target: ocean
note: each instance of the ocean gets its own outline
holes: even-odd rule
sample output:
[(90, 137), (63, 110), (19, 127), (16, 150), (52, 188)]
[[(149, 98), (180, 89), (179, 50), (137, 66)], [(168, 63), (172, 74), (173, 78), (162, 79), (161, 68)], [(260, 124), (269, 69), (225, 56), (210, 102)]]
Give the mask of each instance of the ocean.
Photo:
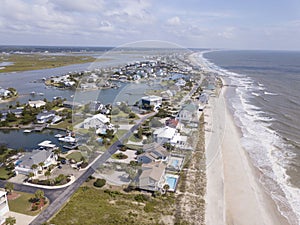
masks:
[(215, 51), (203, 53), (205, 64), (213, 71), (219, 74), (226, 82), (229, 86), (226, 96), (229, 108), (233, 114), (236, 125), (240, 128), (242, 136), (241, 141), (244, 148), (248, 153), (253, 164), (256, 167), (261, 171), (260, 181), (275, 202), (282, 215), (288, 218), (290, 224), (299, 224), (300, 219), (300, 97), (300, 52), (276, 51)]

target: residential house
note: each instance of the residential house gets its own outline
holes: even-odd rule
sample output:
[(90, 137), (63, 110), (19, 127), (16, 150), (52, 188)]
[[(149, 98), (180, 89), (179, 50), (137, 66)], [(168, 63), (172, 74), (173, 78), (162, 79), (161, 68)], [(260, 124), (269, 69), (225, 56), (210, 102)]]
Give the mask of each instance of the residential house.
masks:
[(11, 93), (9, 90), (1, 88), (0, 91), (0, 99), (3, 98), (7, 98)]
[(198, 108), (199, 107), (192, 103), (186, 105), (184, 105), (182, 109), (179, 112), (177, 118), (179, 121), (185, 123), (190, 122), (196, 120), (197, 122), (199, 118)]
[(46, 105), (46, 102), (45, 102), (41, 100), (36, 100), (34, 101), (29, 101), (28, 104), (32, 107), (39, 108)]
[(42, 123), (47, 123), (48, 121), (52, 121), (52, 120), (55, 116), (55, 111), (44, 111), (40, 113), (36, 116), (37, 122), (37, 123), (44, 124)]
[(137, 177), (138, 186), (141, 190), (152, 191), (150, 192), (159, 191), (163, 191), (163, 186), (165, 183), (165, 178), (164, 178), (166, 166), (164, 163), (158, 162), (154, 162), (156, 163), (151, 163), (143, 165), (139, 174), (138, 179)]
[(165, 125), (172, 128), (178, 128), (179, 122), (179, 120), (175, 119), (168, 119), (167, 121), (166, 119)]
[(17, 161), (15, 168), (15, 172), (18, 174), (23, 174), (27, 175), (32, 172), (36, 175), (38, 170), (43, 168), (33, 169), (31, 168), (33, 164), (39, 165), (41, 162), (44, 163), (44, 168), (46, 168), (53, 164), (56, 164), (57, 156), (50, 150), (33, 150), (32, 152), (28, 153), (27, 153)]
[(144, 153), (141, 154), (137, 156), (137, 161), (140, 163), (145, 163), (145, 164), (153, 162), (162, 161), (167, 161), (170, 154), (164, 147), (157, 143), (150, 143), (152, 144), (147, 144), (143, 146)]
[(5, 191), (0, 191), (0, 224), (4, 224), (5, 220), (5, 214), (9, 212), (9, 207), (7, 198), (6, 193)]
[(208, 94), (203, 92), (203, 94), (202, 92), (200, 96), (199, 97), (199, 101), (203, 104), (207, 104), (209, 99), (209, 95)]
[(82, 104), (76, 102), (70, 101), (64, 101), (63, 104), (64, 107), (72, 109), (74, 108), (78, 108), (82, 106)]
[(186, 81), (182, 79), (181, 79), (177, 80), (178, 81), (174, 84), (177, 85), (175, 86), (182, 87), (186, 85)]
[(110, 119), (104, 115), (102, 114), (97, 114), (84, 120), (82, 124), (82, 128), (86, 129), (93, 128), (97, 129), (101, 128), (107, 124), (111, 123), (110, 122)]
[(165, 91), (161, 92), (161, 96), (163, 101), (170, 101), (173, 96), (174, 96), (172, 91), (170, 90)]
[(152, 96), (145, 96), (141, 98), (141, 103), (143, 107), (146, 106), (152, 106), (157, 107), (161, 105), (162, 103), (162, 97), (158, 96), (150, 95)]
[(155, 142), (162, 144), (166, 143), (170, 143), (171, 141), (174, 137), (177, 132), (178, 131), (174, 128), (172, 128), (167, 126), (158, 129), (153, 132), (153, 134)]

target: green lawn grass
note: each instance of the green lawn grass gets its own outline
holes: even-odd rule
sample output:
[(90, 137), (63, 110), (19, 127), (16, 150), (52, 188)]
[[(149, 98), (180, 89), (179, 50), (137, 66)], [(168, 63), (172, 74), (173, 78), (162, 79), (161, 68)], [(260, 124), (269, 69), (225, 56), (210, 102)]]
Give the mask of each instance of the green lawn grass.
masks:
[[(15, 212), (32, 216), (34, 216), (40, 213), (41, 210), (33, 211), (31, 211), (31, 203), (28, 201), (35, 196), (33, 194), (22, 192), (17, 192), (17, 193), (21, 195), (17, 198), (13, 200), (8, 200), (9, 207), (10, 211), (11, 211)], [(46, 205), (43, 209), (44, 209), (48, 206)], [(17, 191), (13, 191), (15, 192)]]
[(89, 225), (99, 224), (103, 225), (122, 224), (160, 224), (159, 222), (162, 215), (172, 215), (175, 211), (174, 196), (170, 195), (166, 197), (154, 198), (150, 197), (149, 199), (142, 202), (137, 202), (135, 197), (141, 193), (133, 193), (127, 194), (114, 191), (106, 191), (102, 189), (98, 189), (91, 187), (81, 187), (71, 198), (69, 202), (65, 206), (55, 217), (51, 219), (50, 223), (58, 225), (80, 224)]
[(77, 162), (80, 162), (82, 157), (82, 156), (81, 152), (73, 152), (66, 156), (67, 159), (73, 159)]
[(6, 167), (0, 167), (0, 179), (2, 180), (6, 180), (10, 178), (11, 176), (10, 174), (9, 176), (9, 171), (4, 168)]

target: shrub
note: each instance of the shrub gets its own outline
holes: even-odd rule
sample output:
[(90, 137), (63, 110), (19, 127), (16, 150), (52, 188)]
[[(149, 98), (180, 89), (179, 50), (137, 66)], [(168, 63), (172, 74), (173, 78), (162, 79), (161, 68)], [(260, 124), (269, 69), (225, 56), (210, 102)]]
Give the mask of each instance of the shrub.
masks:
[(92, 184), (96, 187), (100, 187), (99, 188), (103, 187), (106, 183), (106, 180), (104, 179), (98, 179)]
[(149, 199), (149, 197), (143, 194), (139, 194), (134, 197), (135, 201), (140, 202), (148, 201)]

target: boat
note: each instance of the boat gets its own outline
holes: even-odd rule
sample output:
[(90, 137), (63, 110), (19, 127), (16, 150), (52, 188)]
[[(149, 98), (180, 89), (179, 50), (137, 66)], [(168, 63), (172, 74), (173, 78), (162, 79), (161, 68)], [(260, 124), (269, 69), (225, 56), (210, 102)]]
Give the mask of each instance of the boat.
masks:
[(37, 95), (44, 96), (44, 93), (40, 92), (41, 93), (37, 93), (39, 94)]
[(57, 134), (53, 137), (60, 138), (64, 136), (61, 134)]
[(22, 132), (25, 133), (31, 133), (33, 131), (31, 130), (26, 129)]
[(36, 95), (36, 93), (37, 92), (33, 91), (29, 94), (32, 95)]
[(73, 143), (77, 142), (76, 138), (74, 138), (70, 136), (64, 136), (66, 137), (62, 137), (57, 140), (68, 143)]

